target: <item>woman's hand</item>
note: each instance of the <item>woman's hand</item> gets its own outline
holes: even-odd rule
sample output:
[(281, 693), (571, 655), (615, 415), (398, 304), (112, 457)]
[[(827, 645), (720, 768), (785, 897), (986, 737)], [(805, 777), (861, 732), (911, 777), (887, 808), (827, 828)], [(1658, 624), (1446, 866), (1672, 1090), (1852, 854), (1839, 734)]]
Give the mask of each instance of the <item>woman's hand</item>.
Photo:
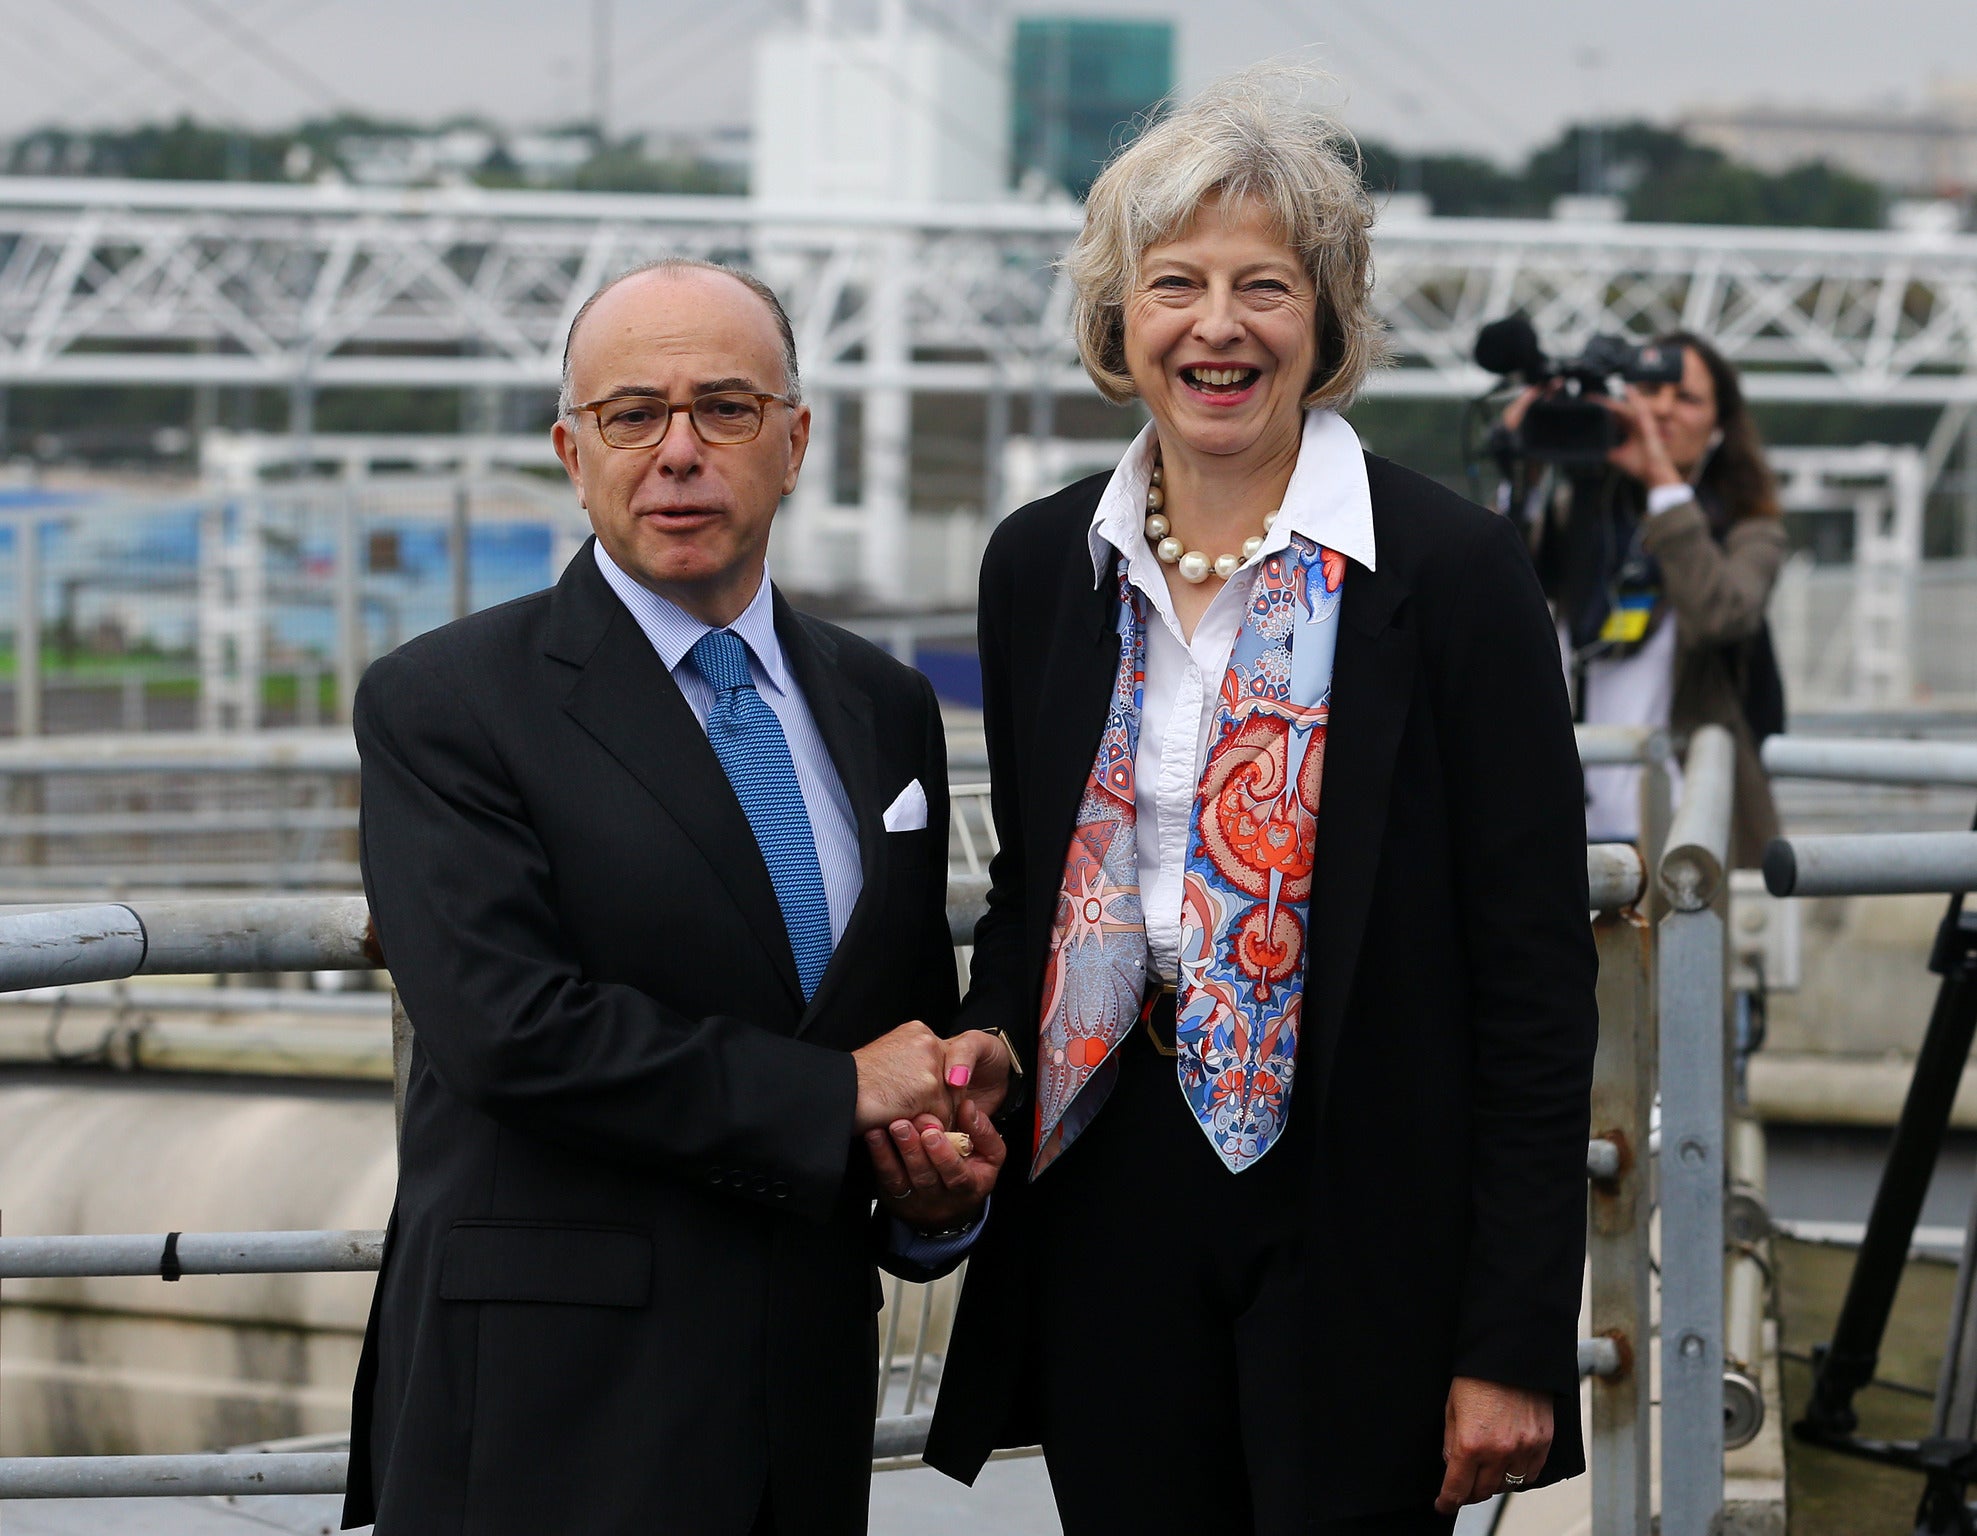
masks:
[(1619, 399), (1597, 396), (1601, 404), (1619, 418), (1626, 434), (1622, 442), (1608, 452), (1608, 462), (1650, 489), (1685, 483), (1668, 452), (1664, 439), (1647, 397), (1638, 387), (1630, 386), (1626, 396)]
[(1511, 433), (1518, 431), (1532, 404), (1546, 393), (1548, 387), (1544, 385), (1530, 385), (1521, 390), (1509, 403), (1501, 413), (1500, 424)]
[(1010, 1054), (1001, 1036), (984, 1031), (970, 1030), (945, 1041), (943, 1078), (956, 1097), (964, 1093), (988, 1116), (996, 1113), (1006, 1098), (1012, 1074)]
[(949, 1227), (970, 1219), (991, 1192), (1006, 1156), (1005, 1144), (988, 1117), (974, 1102), (963, 1100), (955, 1123), (973, 1142), (967, 1158), (959, 1154), (938, 1120), (926, 1115), (911, 1123), (903, 1119), (864, 1135), (883, 1203), (891, 1214), (913, 1226), (926, 1229)]
[(1457, 1512), (1463, 1505), (1485, 1501), (1506, 1488), (1505, 1473), (1519, 1477), (1519, 1486), (1535, 1480), (1546, 1462), (1553, 1435), (1553, 1404), (1551, 1395), (1460, 1376), (1452, 1384), (1446, 1407), (1443, 1457), (1447, 1467), (1435, 1509), (1444, 1516)]

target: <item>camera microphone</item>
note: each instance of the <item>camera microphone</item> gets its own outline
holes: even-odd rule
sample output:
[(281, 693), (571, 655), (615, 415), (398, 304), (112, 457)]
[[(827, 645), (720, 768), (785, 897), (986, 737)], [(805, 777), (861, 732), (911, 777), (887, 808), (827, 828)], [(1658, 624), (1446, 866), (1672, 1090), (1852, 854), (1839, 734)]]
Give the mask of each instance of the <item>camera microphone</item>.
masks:
[(1501, 376), (1520, 375), (1528, 382), (1535, 382), (1549, 376), (1549, 361), (1539, 344), (1535, 330), (1530, 320), (1520, 311), (1485, 325), (1478, 332), (1473, 353), (1474, 361), (1484, 370)]

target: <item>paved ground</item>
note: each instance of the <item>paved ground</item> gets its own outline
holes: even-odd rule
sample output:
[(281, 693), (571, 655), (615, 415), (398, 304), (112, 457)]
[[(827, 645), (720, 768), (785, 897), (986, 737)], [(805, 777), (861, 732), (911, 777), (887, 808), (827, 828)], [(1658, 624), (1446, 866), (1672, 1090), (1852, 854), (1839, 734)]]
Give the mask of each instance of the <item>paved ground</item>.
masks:
[[(265, 1498), (246, 1500), (51, 1501), (0, 1505), (0, 1536), (267, 1536), (273, 1532), (294, 1536), (329, 1536), (337, 1530), (338, 1500), (327, 1498)], [(873, 1483), (870, 1536), (1060, 1536), (1041, 1459), (1025, 1458), (990, 1464), (972, 1490), (925, 1468), (880, 1474)], [(1477, 1510), (1458, 1527), (1458, 1536), (1489, 1536), (1489, 1511)]]
[[(337, 1529), (338, 1500), (327, 1498), (265, 1498), (244, 1500), (169, 1500), (12, 1502), (0, 1507), (0, 1536), (263, 1536), (276, 1532), (307, 1536), (326, 1536)], [(1057, 1536), (1059, 1530), (1040, 1459), (1024, 1459), (991, 1464), (973, 1491), (927, 1469), (881, 1473), (873, 1483), (871, 1536)]]
[[(336, 1531), (337, 1500), (313, 1498), (267, 1498), (229, 1503), (221, 1500), (69, 1501), (7, 1504), (0, 1514), (0, 1532), (7, 1536), (266, 1536), (273, 1532), (298, 1536), (327, 1536)], [(1039, 1459), (998, 1463), (987, 1468), (973, 1491), (925, 1469), (883, 1474), (873, 1484), (872, 1536), (1058, 1536), (1059, 1529)], [(1458, 1536), (1487, 1536), (1487, 1516), (1480, 1510), (1458, 1530)]]

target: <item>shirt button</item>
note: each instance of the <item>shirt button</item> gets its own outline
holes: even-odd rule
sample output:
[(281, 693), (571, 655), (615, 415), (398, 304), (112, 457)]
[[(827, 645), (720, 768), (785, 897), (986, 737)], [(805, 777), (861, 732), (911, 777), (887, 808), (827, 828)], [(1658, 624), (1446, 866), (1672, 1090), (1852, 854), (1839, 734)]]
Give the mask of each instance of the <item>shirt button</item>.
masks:
[(777, 1199), (786, 1199), (791, 1192), (789, 1186), (784, 1182), (779, 1180), (774, 1182), (771, 1188), (771, 1195)]
[(769, 1187), (769, 1181), (766, 1176), (758, 1175), (753, 1180), (751, 1186), (752, 1191), (757, 1194), (763, 1194), (767, 1192)]
[(748, 1181), (745, 1173), (739, 1170), (734, 1170), (728, 1174), (727, 1181), (730, 1186), (738, 1190), (745, 1189)]

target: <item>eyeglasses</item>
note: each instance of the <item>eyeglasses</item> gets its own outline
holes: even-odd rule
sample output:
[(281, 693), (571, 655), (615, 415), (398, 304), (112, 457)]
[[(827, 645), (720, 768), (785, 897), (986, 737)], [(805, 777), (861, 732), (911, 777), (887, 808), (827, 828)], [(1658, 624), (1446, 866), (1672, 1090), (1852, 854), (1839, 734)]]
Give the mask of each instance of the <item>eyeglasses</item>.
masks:
[(619, 396), (574, 406), (571, 415), (593, 415), (601, 438), (610, 447), (629, 450), (652, 448), (664, 440), (675, 412), (685, 413), (702, 444), (725, 446), (743, 445), (756, 439), (762, 430), (767, 406), (772, 403), (795, 404), (788, 396), (740, 391), (720, 391), (701, 395), (682, 406), (656, 396)]

